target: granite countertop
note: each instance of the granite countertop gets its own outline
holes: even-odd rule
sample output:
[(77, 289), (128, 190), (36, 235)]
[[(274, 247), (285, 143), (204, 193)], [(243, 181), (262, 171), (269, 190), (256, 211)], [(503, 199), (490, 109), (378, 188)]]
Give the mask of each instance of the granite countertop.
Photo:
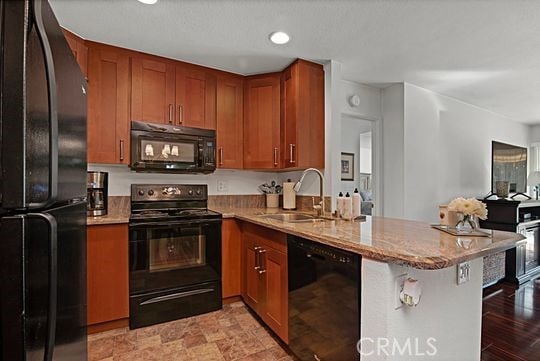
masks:
[(110, 196), (108, 199), (108, 214), (103, 216), (87, 217), (87, 226), (97, 225), (118, 224), (126, 224), (129, 222), (130, 212), (130, 197), (114, 196)]
[(262, 208), (229, 208), (211, 207), (214, 211), (222, 213), (224, 218), (234, 218), (249, 222), (332, 246), (359, 254), (367, 258), (390, 263), (394, 263), (421, 269), (441, 269), (463, 262), (503, 251), (515, 247), (516, 243), (525, 237), (515, 233), (499, 231), (493, 231), (492, 237), (453, 236), (444, 232), (431, 228), (428, 223), (422, 222), (380, 217), (367, 216), (365, 221), (357, 221), (353, 222), (341, 220), (318, 222), (290, 223), (261, 217), (264, 213), (283, 213), (283, 210), (269, 210)]

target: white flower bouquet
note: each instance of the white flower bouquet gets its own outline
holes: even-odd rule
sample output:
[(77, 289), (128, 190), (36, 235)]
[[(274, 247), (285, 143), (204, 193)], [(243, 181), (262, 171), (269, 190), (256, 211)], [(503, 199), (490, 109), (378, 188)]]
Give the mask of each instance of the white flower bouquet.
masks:
[(460, 213), (466, 216), (474, 216), (479, 218), (483, 220), (487, 219), (487, 209), (486, 204), (476, 199), (472, 198), (467, 199), (460, 197), (451, 201), (448, 206), (448, 210)]

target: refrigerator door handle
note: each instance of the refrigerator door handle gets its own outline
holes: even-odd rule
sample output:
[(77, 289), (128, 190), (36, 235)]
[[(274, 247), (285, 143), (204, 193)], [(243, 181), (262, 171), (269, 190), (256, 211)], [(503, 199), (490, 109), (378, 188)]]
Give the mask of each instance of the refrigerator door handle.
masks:
[(38, 36), (42, 46), (46, 70), (49, 110), (49, 175), (48, 179), (49, 185), (47, 199), (41, 202), (31, 202), (28, 206), (29, 209), (41, 209), (54, 204), (58, 196), (58, 115), (57, 92), (56, 76), (55, 71), (52, 50), (46, 33), (42, 16), (42, 0), (33, 0), (33, 16)]
[(45, 342), (44, 361), (52, 361), (53, 359), (54, 346), (56, 341), (57, 306), (58, 286), (58, 268), (57, 257), (58, 251), (57, 228), (57, 223), (55, 218), (51, 215), (47, 213), (29, 213), (28, 217), (38, 218), (43, 220), (48, 224), (49, 232), (49, 245), (48, 280), (48, 297), (47, 320), (47, 334)]

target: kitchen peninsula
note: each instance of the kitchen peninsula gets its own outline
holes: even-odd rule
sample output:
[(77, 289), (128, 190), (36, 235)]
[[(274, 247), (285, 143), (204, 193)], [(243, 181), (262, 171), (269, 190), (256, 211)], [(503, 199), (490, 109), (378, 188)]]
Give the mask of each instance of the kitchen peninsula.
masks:
[[(240, 229), (252, 229), (254, 225), (282, 233), (292, 235), (358, 254), (362, 257), (360, 283), (360, 323), (362, 344), (365, 351), (361, 360), (421, 359), (454, 360), (479, 360), (481, 351), (482, 281), (483, 257), (498, 252), (514, 247), (523, 237), (515, 233), (494, 231), (491, 237), (458, 237), (433, 229), (427, 223), (380, 217), (368, 217), (364, 222), (352, 222), (340, 220), (331, 220), (293, 223), (267, 218), (268, 213), (284, 213), (278, 210), (215, 207), (214, 210), (221, 212), (226, 222), (236, 222)], [(404, 306), (399, 300), (400, 282), (407, 278), (418, 280), (422, 286), (422, 295), (417, 307)], [(463, 262), (469, 262), (469, 281), (457, 284), (457, 265)], [(373, 347), (380, 341), (388, 347), (380, 353)], [(394, 346), (405, 347), (404, 353), (391, 352)], [(429, 341), (436, 349), (436, 355), (429, 354)], [(413, 348), (407, 349), (407, 343), (411, 343)]]

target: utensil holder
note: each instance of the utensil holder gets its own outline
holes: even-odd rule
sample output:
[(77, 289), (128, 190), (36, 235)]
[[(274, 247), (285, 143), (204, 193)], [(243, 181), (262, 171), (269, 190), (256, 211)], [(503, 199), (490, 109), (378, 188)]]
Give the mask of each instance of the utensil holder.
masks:
[(266, 207), (269, 208), (279, 208), (279, 194), (266, 194)]

